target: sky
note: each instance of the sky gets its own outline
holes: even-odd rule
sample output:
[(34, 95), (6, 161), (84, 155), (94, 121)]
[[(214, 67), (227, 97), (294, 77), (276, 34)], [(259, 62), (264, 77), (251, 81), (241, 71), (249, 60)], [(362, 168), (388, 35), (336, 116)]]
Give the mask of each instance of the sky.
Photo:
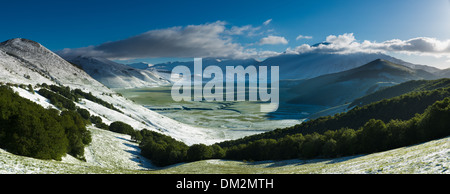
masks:
[[(409, 62), (444, 68), (450, 68), (450, 0), (444, 0), (327, 0), (257, 1), (251, 0), (243, 1), (229, 0), (175, 1), (171, 0), (159, 1), (113, 1), (86, 0), (74, 1), (42, 1), (25, 0), (21, 1), (0, 1), (0, 41), (16, 38), (27, 38), (38, 42), (61, 55), (91, 55), (128, 63), (142, 61), (153, 63), (165, 62), (169, 60), (198, 57), (249, 58), (262, 59), (284, 53), (325, 52), (340, 53), (365, 52), (382, 52)], [(331, 43), (315, 47), (311, 46), (324, 41)]]

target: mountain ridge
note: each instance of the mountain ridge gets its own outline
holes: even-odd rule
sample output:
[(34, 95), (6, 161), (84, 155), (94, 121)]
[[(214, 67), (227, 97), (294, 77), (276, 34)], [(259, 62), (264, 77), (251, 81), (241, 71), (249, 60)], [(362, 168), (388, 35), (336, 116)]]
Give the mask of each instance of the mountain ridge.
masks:
[(364, 53), (342, 54), (311, 53), (305, 53), (303, 54), (285, 54), (269, 58), (260, 63), (260, 65), (270, 66), (272, 65), (276, 65), (280, 66), (280, 79), (309, 79), (328, 74), (341, 72), (344, 71), (359, 67), (377, 59), (382, 59), (394, 62), (395, 63), (415, 69), (420, 69), (428, 71), (432, 73), (439, 71), (439, 69), (429, 66), (413, 64), (381, 53)]
[(359, 97), (366, 95), (386, 86), (391, 86), (406, 81), (418, 79), (432, 79), (436, 77), (432, 74), (422, 70), (417, 70), (390, 62), (383, 59), (377, 59), (360, 67), (337, 73), (328, 74), (309, 79), (290, 89), (290, 92), (294, 93), (296, 92), (301, 94), (290, 100), (291, 103), (312, 104), (330, 106), (336, 106), (350, 102)]
[(170, 82), (164, 78), (149, 70), (145, 70), (132, 67), (126, 65), (111, 61), (104, 58), (94, 57), (78, 56), (76, 57), (65, 58), (66, 60), (79, 66), (91, 76), (98, 81), (110, 88), (128, 88), (151, 87), (170, 84)]
[[(309, 79), (328, 74), (341, 72), (359, 67), (377, 59), (383, 59), (414, 69), (420, 69), (432, 73), (436, 73), (440, 71), (440, 69), (425, 65), (414, 64), (380, 53), (364, 53), (342, 54), (312, 53), (304, 53), (302, 54), (283, 54), (276, 56), (267, 58), (262, 61), (258, 61), (254, 59), (225, 59), (207, 58), (203, 59), (203, 68), (209, 65), (216, 65), (220, 67), (224, 70), (224, 66), (235, 66), (242, 65), (244, 68), (250, 65), (259, 66), (280, 66), (280, 80), (303, 79)], [(148, 68), (158, 70), (156, 71), (170, 72), (174, 66), (181, 65), (188, 66), (193, 73), (193, 61), (187, 61), (183, 62), (170, 62), (155, 64)]]
[(102, 90), (107, 90), (104, 86), (96, 80), (91, 78), (87, 73), (74, 66), (66, 61), (58, 55), (49, 50), (42, 45), (34, 41), (21, 38), (16, 38), (5, 41), (0, 44), (0, 51), (3, 51), (0, 59), (3, 63), (4, 68), (9, 70), (8, 72), (4, 72), (5, 74), (9, 72), (9, 78), (13, 74), (17, 74), (22, 73), (31, 75), (23, 75), (28, 79), (22, 80), (26, 83), (36, 79), (46, 83), (50, 83), (54, 82), (61, 84), (69, 85), (73, 87), (78, 87), (82, 89), (90, 86)]

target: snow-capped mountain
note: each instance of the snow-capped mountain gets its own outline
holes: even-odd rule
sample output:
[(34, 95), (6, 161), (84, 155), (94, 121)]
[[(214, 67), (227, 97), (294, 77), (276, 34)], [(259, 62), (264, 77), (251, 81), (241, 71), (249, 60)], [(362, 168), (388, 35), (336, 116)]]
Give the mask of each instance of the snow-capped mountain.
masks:
[[(203, 70), (208, 66), (212, 66), (212, 65), (220, 67), (224, 72), (226, 66), (236, 66), (240, 65), (244, 67), (246, 67), (250, 65), (258, 65), (259, 62), (254, 59), (227, 59), (209, 58), (206, 58), (202, 59), (202, 64)], [(193, 60), (191, 61), (181, 61), (171, 62), (156, 64), (151, 66), (150, 69), (165, 70), (172, 70), (174, 67), (179, 66), (184, 66), (189, 67), (192, 73), (194, 70), (194, 62)]]
[(128, 66), (138, 69), (147, 69), (152, 66), (154, 65), (152, 64), (151, 64), (143, 62), (139, 62), (137, 63), (125, 64)]
[(335, 73), (344, 71), (359, 67), (377, 59), (383, 59), (398, 64), (415, 69), (421, 69), (433, 73), (439, 71), (439, 69), (428, 66), (409, 63), (387, 55), (379, 53), (364, 53), (342, 54), (311, 53), (305, 53), (303, 54), (285, 54), (269, 58), (261, 62), (259, 65), (266, 66), (279, 66), (280, 72), (280, 79), (308, 79), (327, 74)]
[[(239, 66), (243, 66), (244, 68), (248, 66), (253, 65), (257, 67), (259, 63), (256, 59), (232, 59), (206, 58), (202, 58), (202, 71), (209, 66), (215, 66), (219, 67), (224, 75), (224, 82), (226, 78), (225, 75), (227, 66), (231, 66), (234, 67)], [(198, 76), (194, 70), (194, 60), (190, 61), (181, 61), (169, 62), (151, 65), (148, 69), (156, 73), (160, 76), (172, 82), (178, 82), (177, 78), (172, 80), (171, 75), (172, 69), (178, 66), (183, 66), (188, 67), (192, 76)], [(203, 81), (206, 82), (210, 81), (209, 79), (203, 78)], [(234, 80), (234, 77), (229, 78)]]
[[(440, 71), (440, 69), (424, 65), (414, 64), (380, 53), (363, 53), (341, 54), (313, 53), (305, 53), (301, 54), (284, 54), (268, 58), (262, 61), (258, 61), (254, 59), (223, 59), (207, 58), (203, 59), (203, 69), (211, 65), (219, 66), (225, 73), (225, 66), (236, 66), (240, 65), (246, 67), (250, 65), (259, 66), (279, 66), (279, 75), (281, 80), (294, 79), (309, 79), (323, 75), (345, 71), (362, 66), (377, 59), (382, 59), (414, 69), (424, 70), (431, 73), (436, 73)], [(176, 66), (181, 65), (189, 67), (192, 73), (193, 71), (193, 61), (188, 61), (184, 62), (172, 62), (156, 64), (149, 68), (156, 70), (160, 75), (169, 73)], [(170, 77), (170, 75), (165, 77)]]
[(150, 70), (146, 70), (134, 68), (129, 66), (111, 61), (107, 59), (96, 57), (79, 56), (75, 57), (70, 57), (64, 58), (68, 61), (79, 66), (91, 76), (98, 81), (110, 88), (130, 88), (149, 87), (169, 84), (169, 81), (153, 72)]
[(38, 43), (27, 39), (16, 38), (0, 43), (0, 65), (2, 69), (0, 79), (4, 82), (11, 82), (25, 84), (51, 83), (55, 83), (83, 89), (85, 88), (89, 89), (94, 88), (101, 91), (105, 91), (107, 88), (100, 83), (90, 77), (87, 73), (71, 64), (66, 61), (57, 55)]
[[(106, 102), (110, 103), (123, 112), (121, 113), (114, 111), (94, 102), (84, 99), (76, 105), (87, 110), (93, 115), (101, 117), (105, 124), (109, 124), (115, 121), (121, 121), (129, 124), (139, 131), (144, 128), (155, 131), (158, 131), (184, 142), (188, 145), (198, 143), (210, 144), (221, 141), (226, 140), (228, 137), (220, 137), (215, 132), (204, 128), (194, 127), (184, 124), (159, 114), (133, 102), (123, 97), (94, 79), (81, 69), (63, 59), (40, 44), (30, 40), (18, 38), (0, 43), (0, 82), (18, 84), (30, 84), (35, 87), (38, 84), (47, 83), (68, 86), (72, 89), (79, 89), (90, 93)], [(46, 108), (50, 106), (48, 100), (36, 93), (32, 94), (20, 88), (14, 88), (21, 96), (37, 103)]]
[[(203, 59), (202, 60), (202, 70), (209, 66), (218, 66), (222, 71), (224, 74), (226, 71), (226, 67), (228, 66), (232, 66), (234, 67), (239, 66), (243, 66), (244, 68), (250, 65), (258, 66), (259, 62), (254, 59), (227, 59), (209, 58), (205, 58)], [(170, 79), (170, 74), (173, 68), (177, 66), (184, 66), (188, 67), (192, 75), (195, 73), (194, 70), (194, 62), (193, 60), (191, 61), (179, 61), (156, 64), (155, 64), (148, 68), (148, 69), (153, 70), (153, 71), (158, 73), (158, 75), (162, 76), (168, 79)], [(175, 81), (177, 80), (173, 80), (171, 81)]]

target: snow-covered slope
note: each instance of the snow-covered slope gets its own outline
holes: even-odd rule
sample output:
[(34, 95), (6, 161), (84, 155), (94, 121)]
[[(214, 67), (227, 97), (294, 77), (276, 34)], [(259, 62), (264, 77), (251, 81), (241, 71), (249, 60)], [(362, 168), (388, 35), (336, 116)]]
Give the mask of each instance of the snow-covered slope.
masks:
[(149, 87), (169, 84), (169, 82), (162, 77), (157, 75), (153, 71), (134, 68), (126, 65), (117, 63), (103, 58), (93, 57), (79, 56), (77, 57), (64, 58), (68, 61), (79, 66), (91, 76), (98, 81), (110, 88), (130, 88)]
[(0, 65), (2, 69), (9, 70), (1, 74), (6, 76), (1, 78), (3, 81), (10, 82), (21, 83), (21, 81), (25, 81), (25, 83), (41, 83), (41, 82), (61, 84), (79, 88), (85, 88), (89, 89), (94, 88), (105, 91), (108, 89), (92, 78), (82, 70), (77, 68), (43, 46), (36, 42), (26, 39), (16, 38), (0, 43)]
[[(89, 110), (91, 114), (101, 116), (104, 121), (108, 124), (115, 121), (120, 121), (125, 122), (131, 125), (136, 129), (140, 130), (144, 128), (155, 131), (161, 132), (174, 138), (182, 141), (189, 145), (199, 143), (210, 144), (228, 139), (222, 135), (208, 129), (189, 126), (152, 111), (125, 98), (101, 84), (82, 70), (71, 64), (38, 43), (30, 40), (17, 38), (0, 43), (0, 82), (6, 83), (23, 84), (30, 84), (33, 86), (44, 83), (51, 84), (60, 84), (74, 89), (78, 88), (86, 92), (90, 92), (95, 96), (103, 100), (112, 104), (123, 112), (123, 114), (106, 108), (103, 106), (85, 99), (76, 105)], [(38, 94), (32, 94), (20, 88), (14, 88), (21, 96), (29, 99), (42, 105), (47, 109), (48, 105), (43, 97)]]
[(56, 173), (60, 174), (71, 173), (81, 174), (88, 173), (136, 173), (142, 170), (149, 170), (155, 168), (148, 159), (140, 156), (140, 150), (137, 143), (131, 141), (129, 135), (120, 134), (96, 128), (90, 125), (87, 129), (91, 132), (93, 141), (85, 148), (85, 155), (86, 161), (81, 161), (69, 155), (62, 158), (62, 161), (44, 160), (36, 159), (22, 156), (14, 155), (0, 148), (0, 174), (13, 174), (18, 173), (22, 174), (51, 173), (51, 174)]

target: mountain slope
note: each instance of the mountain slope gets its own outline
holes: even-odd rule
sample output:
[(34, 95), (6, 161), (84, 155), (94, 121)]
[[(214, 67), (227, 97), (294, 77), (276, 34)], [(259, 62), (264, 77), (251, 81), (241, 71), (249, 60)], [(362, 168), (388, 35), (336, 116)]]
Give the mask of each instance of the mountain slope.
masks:
[[(220, 67), (225, 73), (225, 67), (228, 66), (236, 66), (240, 65), (244, 67), (246, 67), (250, 65), (257, 65), (259, 62), (254, 59), (225, 59), (207, 58), (203, 58), (202, 60), (202, 64), (203, 70), (208, 66), (212, 66), (212, 65)], [(166, 70), (171, 71), (174, 67), (182, 65), (183, 66), (188, 66), (192, 73), (194, 70), (194, 61), (187, 61), (181, 62), (177, 61), (175, 62), (170, 62), (157, 64), (153, 65), (150, 67), (151, 69)]]
[[(203, 69), (207, 66), (213, 65), (218, 66), (225, 72), (225, 67), (242, 65), (244, 68), (250, 65), (259, 66), (279, 66), (280, 71), (279, 75), (281, 80), (292, 79), (296, 80), (309, 79), (323, 75), (345, 71), (359, 67), (377, 59), (382, 59), (414, 69), (419, 70), (423, 70), (434, 74), (440, 71), (439, 69), (429, 66), (409, 63), (385, 54), (377, 53), (364, 53), (342, 54), (314, 53), (305, 53), (301, 54), (284, 54), (268, 58), (262, 61), (258, 61), (254, 59), (225, 59), (207, 58), (203, 59)], [(189, 67), (192, 73), (193, 71), (193, 61), (186, 61), (184, 62), (170, 62), (152, 65), (149, 69), (153, 69), (163, 74), (171, 71), (176, 66), (181, 65)], [(171, 77), (166, 75), (167, 78)]]
[[(73, 89), (80, 89), (85, 92), (90, 93), (96, 97), (111, 104), (120, 109), (122, 113), (111, 110), (101, 105), (86, 99), (83, 99), (76, 105), (89, 111), (93, 115), (101, 117), (105, 124), (109, 124), (115, 121), (121, 121), (129, 124), (134, 128), (138, 130), (145, 128), (154, 131), (158, 131), (162, 133), (184, 142), (188, 145), (198, 143), (211, 144), (228, 138), (223, 135), (204, 128), (194, 127), (181, 123), (152, 111), (125, 98), (101, 84), (81, 69), (66, 61), (37, 42), (25, 39), (17, 38), (0, 43), (0, 82), (18, 84), (30, 84), (34, 87), (38, 84), (45, 83), (49, 85), (53, 84), (67, 86)], [(47, 108), (48, 103), (41, 102), (44, 98), (37, 93), (32, 94), (20, 88), (16, 88), (22, 96)]]
[(306, 53), (302, 54), (285, 54), (269, 58), (260, 63), (259, 65), (266, 66), (280, 66), (280, 79), (308, 79), (327, 74), (335, 73), (344, 71), (359, 67), (377, 59), (382, 59), (390, 61), (394, 63), (406, 66), (413, 69), (421, 69), (433, 73), (439, 71), (439, 69), (433, 67), (422, 65), (412, 64), (381, 53), (364, 53), (342, 54), (311, 53), (310, 53)]
[(321, 76), (307, 80), (298, 85), (293, 87), (290, 92), (299, 94), (298, 96), (290, 101), (292, 103), (321, 105), (328, 106), (335, 106), (350, 102), (359, 97), (366, 95), (386, 86), (391, 86), (403, 82), (411, 80), (428, 79), (433, 79), (434, 75), (422, 70), (416, 70), (381, 59), (378, 59), (363, 66), (346, 71)]
[(70, 62), (79, 66), (91, 76), (98, 81), (110, 88), (128, 88), (149, 87), (169, 84), (169, 82), (151, 71), (134, 68), (126, 65), (117, 63), (103, 58), (93, 57), (77, 56), (79, 57), (65, 58)]
[(0, 65), (3, 70), (1, 80), (6, 82), (11, 81), (18, 83), (54, 83), (66, 85), (79, 88), (95, 88), (105, 91), (108, 89), (92, 78), (82, 70), (74, 66), (46, 48), (38, 43), (27, 39), (16, 38), (0, 43)]
[(126, 64), (128, 66), (138, 69), (143, 69), (143, 70), (147, 69), (152, 66), (152, 64), (141, 62), (136, 63)]
[(370, 94), (354, 100), (348, 107), (362, 106), (378, 101), (391, 98), (405, 94), (411, 92), (429, 91), (434, 89), (450, 87), (450, 79), (446, 78), (435, 80), (414, 80), (406, 82), (400, 84), (385, 88)]
[(443, 69), (435, 73), (435, 74), (441, 78), (450, 78), (450, 68), (446, 68), (448, 69)]
[[(260, 63), (254, 59), (227, 59), (207, 58), (203, 58), (202, 61), (202, 70), (209, 66), (217, 66), (221, 69), (224, 74), (226, 73), (226, 67), (229, 66), (235, 67), (238, 66), (243, 66), (244, 68), (251, 65), (257, 66)], [(184, 66), (188, 67), (192, 76), (195, 72), (194, 71), (194, 61), (176, 61), (174, 62), (170, 62), (157, 64), (153, 65), (150, 67), (148, 69), (158, 73), (158, 75), (159, 75), (169, 80), (170, 80), (171, 76), (171, 72), (174, 67), (179, 66)], [(171, 80), (174, 81), (178, 81), (176, 80)], [(225, 77), (224, 75), (224, 79), (226, 79)], [(206, 79), (203, 81), (207, 81)], [(235, 77), (231, 78), (232, 79)]]

